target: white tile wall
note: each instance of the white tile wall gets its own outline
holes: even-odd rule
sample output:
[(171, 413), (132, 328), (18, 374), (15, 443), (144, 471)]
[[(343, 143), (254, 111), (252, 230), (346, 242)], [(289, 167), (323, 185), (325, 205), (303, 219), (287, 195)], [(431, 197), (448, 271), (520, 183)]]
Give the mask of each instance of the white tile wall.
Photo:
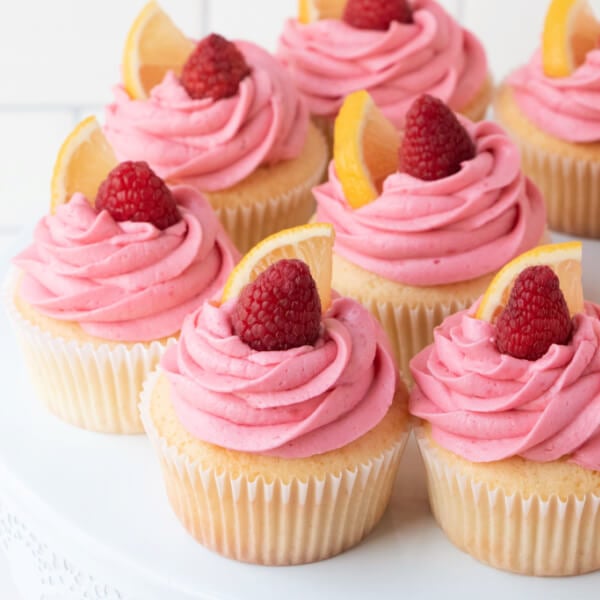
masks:
[[(105, 0), (95, 3), (76, 0), (0, 0), (0, 177), (0, 230), (32, 219), (43, 212), (46, 206), (50, 173), (56, 151), (63, 137), (83, 115), (98, 111), (110, 97), (110, 88), (119, 78), (120, 57), (127, 30), (146, 0)], [(548, 0), (441, 0), (445, 6), (483, 39), (486, 45), (495, 79), (499, 80), (512, 68), (528, 57), (537, 44)], [(198, 37), (211, 30), (218, 31), (229, 37), (250, 39), (274, 50), (282, 21), (296, 12), (296, 0), (159, 0), (162, 6), (189, 36)], [(600, 0), (592, 1), (600, 15)]]

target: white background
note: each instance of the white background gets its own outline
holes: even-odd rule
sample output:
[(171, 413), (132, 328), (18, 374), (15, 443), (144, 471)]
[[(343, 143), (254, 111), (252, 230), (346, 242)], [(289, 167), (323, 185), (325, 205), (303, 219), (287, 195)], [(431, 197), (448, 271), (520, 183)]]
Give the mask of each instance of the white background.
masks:
[[(23, 223), (31, 222), (46, 212), (50, 174), (58, 147), (71, 128), (85, 115), (99, 111), (110, 98), (110, 87), (118, 81), (120, 57), (127, 30), (134, 17), (144, 4), (144, 0), (104, 0), (97, 2), (82, 0), (0, 0), (0, 250)], [(538, 42), (548, 0), (443, 0), (442, 4), (482, 39), (487, 49), (493, 77), (498, 81), (530, 55)], [(274, 50), (283, 19), (296, 13), (296, 0), (162, 0), (161, 4), (188, 35), (198, 38), (209, 31), (217, 31), (229, 37), (250, 39)], [(12, 600), (16, 595), (8, 583), (6, 567), (0, 555), (0, 599)]]

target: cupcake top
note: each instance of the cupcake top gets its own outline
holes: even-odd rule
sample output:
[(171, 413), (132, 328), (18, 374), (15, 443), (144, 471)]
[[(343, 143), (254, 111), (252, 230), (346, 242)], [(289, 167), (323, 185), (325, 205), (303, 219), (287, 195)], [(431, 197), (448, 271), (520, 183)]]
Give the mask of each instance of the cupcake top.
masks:
[(378, 424), (388, 411), (399, 383), (396, 369), (381, 328), (367, 310), (353, 300), (336, 297), (321, 317), (319, 300), (306, 286), (308, 267), (299, 261), (279, 261), (241, 292), (249, 298), (258, 294), (271, 298), (271, 287), (285, 282), (278, 288), (295, 300), (291, 307), (286, 303), (265, 311), (285, 310), (287, 325), (280, 332), (285, 339), (279, 343), (270, 338), (267, 331), (278, 337), (275, 313), (257, 329), (254, 319), (248, 316), (252, 311), (251, 305), (239, 299), (229, 300), (219, 307), (208, 302), (185, 320), (179, 342), (167, 350), (160, 364), (170, 382), (172, 402), (182, 424), (192, 435), (204, 441), (232, 450), (289, 458), (307, 457), (337, 449), (357, 439)]
[(473, 462), (490, 462), (518, 455), (536, 462), (552, 461), (566, 456), (584, 468), (600, 470), (600, 440), (598, 433), (600, 422), (600, 334), (599, 307), (587, 302), (585, 312), (574, 317), (572, 337), (566, 345), (553, 344), (541, 358), (531, 361), (501, 353), (494, 342), (495, 334), (493, 324), (474, 318), (473, 309), (451, 315), (434, 333), (434, 343), (411, 360), (411, 370), (416, 383), (410, 398), (410, 411), (431, 424), (433, 438), (443, 447)]
[[(239, 41), (231, 43), (214, 34), (200, 42), (184, 67), (182, 78), (169, 71), (162, 82), (151, 90), (149, 99), (132, 100), (121, 85), (115, 89), (115, 101), (106, 108), (105, 133), (120, 160), (130, 159), (147, 161), (160, 176), (171, 181), (190, 184), (202, 190), (211, 191), (225, 189), (241, 181), (261, 165), (268, 165), (297, 157), (303, 148), (308, 129), (308, 111), (285, 69), (270, 54), (251, 43)], [(213, 60), (218, 64), (220, 59), (244, 61), (243, 65), (235, 65), (238, 81), (228, 71), (227, 90), (208, 89), (199, 82), (216, 80)]]
[(14, 258), (13, 263), (24, 272), (19, 289), (20, 296), (44, 315), (55, 319), (79, 323), (86, 333), (103, 339), (132, 342), (160, 339), (175, 334), (180, 330), (183, 318), (203, 301), (219, 294), (227, 276), (238, 259), (238, 253), (224, 231), (206, 200), (195, 190), (187, 186), (178, 186), (170, 189), (178, 209), (177, 222), (171, 219), (163, 230), (149, 222), (137, 222), (121, 219), (107, 210), (96, 210), (81, 193), (76, 193), (69, 202), (58, 207), (55, 214), (44, 216), (35, 227), (33, 243)]
[[(315, 189), (318, 220), (332, 222), (336, 231), (335, 252), (358, 266), (392, 281), (415, 286), (434, 286), (473, 279), (496, 271), (511, 258), (536, 245), (542, 237), (545, 227), (545, 207), (539, 191), (521, 172), (519, 151), (499, 126), (490, 122), (473, 123), (459, 116), (459, 122), (466, 133), (461, 133), (440, 102), (425, 95), (416, 101), (410, 111), (403, 143), (404, 165), (385, 179), (381, 193), (373, 201), (358, 208), (352, 208), (346, 198), (333, 161), (330, 166), (329, 181)], [(443, 128), (455, 137), (448, 137), (452, 152), (433, 147), (429, 130), (440, 132)], [(433, 171), (418, 172), (427, 161), (421, 160), (427, 154), (431, 159)], [(448, 156), (457, 160), (455, 167), (448, 170), (446, 164), (437, 164)], [(467, 154), (452, 156), (461, 144), (466, 147)], [(427, 132), (420, 124), (425, 113), (429, 124)]]
[(516, 103), (529, 120), (543, 131), (562, 140), (575, 143), (596, 142), (600, 140), (600, 50), (592, 50), (587, 55), (585, 62), (570, 75), (563, 77), (550, 77), (544, 73), (542, 55), (541, 51), (537, 51), (528, 63), (518, 69), (508, 77), (507, 82), (513, 91)]
[(449, 317), (434, 331), (434, 342), (413, 358), (410, 364), (415, 383), (410, 400), (410, 412), (431, 424), (432, 437), (443, 447), (472, 462), (491, 462), (518, 456), (537, 462), (554, 461), (565, 457), (583, 467), (598, 470), (600, 466), (600, 320), (600, 307), (584, 302), (581, 278), (581, 242), (569, 242), (537, 247), (509, 262), (496, 276), (480, 300), (472, 308)]
[(367, 89), (389, 119), (400, 127), (411, 103), (419, 94), (430, 93), (444, 100), (456, 111), (465, 108), (485, 84), (488, 68), (484, 50), (480, 42), (468, 31), (464, 29), (434, 0), (415, 0), (412, 4), (412, 22), (406, 23), (392, 21), (386, 30), (362, 29), (352, 26), (343, 20), (327, 19), (304, 25), (295, 20), (287, 20), (280, 38), (278, 56), (289, 69), (312, 114), (334, 118), (342, 104), (345, 96), (356, 90)]

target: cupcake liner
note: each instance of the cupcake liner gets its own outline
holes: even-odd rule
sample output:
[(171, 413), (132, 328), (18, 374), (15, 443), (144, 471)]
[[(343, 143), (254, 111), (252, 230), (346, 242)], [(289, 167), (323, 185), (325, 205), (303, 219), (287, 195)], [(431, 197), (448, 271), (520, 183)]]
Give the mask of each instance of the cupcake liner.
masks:
[(155, 368), (166, 348), (174, 339), (164, 343), (156, 341), (146, 344), (138, 343), (130, 347), (123, 344), (103, 344), (96, 346), (89, 342), (83, 343), (54, 336), (23, 318), (14, 304), (13, 296), (16, 285), (16, 274), (12, 273), (5, 291), (5, 304), (37, 396), (52, 413), (65, 422), (84, 429), (106, 433), (132, 434), (144, 432), (137, 406), (143, 382), (150, 371)]
[(423, 432), (417, 431), (417, 440), (426, 468), (431, 509), (438, 523), (452, 543), (478, 560), (497, 568), (522, 574), (542, 576), (565, 576), (586, 573), (600, 568), (600, 497), (591, 493), (580, 496), (571, 495), (565, 500), (556, 495), (545, 498), (535, 495), (526, 497), (520, 493), (508, 493), (500, 488), (493, 488), (461, 472), (457, 465), (449, 464), (428, 441)]
[(521, 151), (523, 171), (538, 185), (546, 201), (548, 222), (551, 229), (578, 236), (600, 238), (600, 163), (588, 160), (555, 154), (516, 138)]
[(301, 184), (281, 195), (262, 200), (258, 199), (250, 205), (224, 206), (212, 206), (225, 229), (240, 252), (244, 254), (264, 238), (281, 230), (307, 223), (315, 210), (315, 200), (311, 189), (321, 182), (327, 165), (327, 154), (323, 162), (310, 178)]
[(408, 434), (380, 455), (341, 473), (328, 473), (324, 479), (313, 477), (303, 480), (294, 477), (287, 483), (279, 479), (267, 480), (261, 476), (251, 479), (244, 475), (234, 476), (205, 467), (181, 454), (164, 439), (160, 437), (151, 417), (150, 408), (152, 394), (159, 374), (157, 370), (148, 378), (141, 396), (140, 412), (148, 436), (159, 456), (168, 497), (173, 510), (183, 525), (199, 543), (211, 550), (230, 558), (245, 562), (269, 565), (289, 565), (313, 562), (333, 556), (355, 545), (375, 527), (387, 507), (402, 453)]
[[(381, 301), (374, 298), (362, 298), (358, 299), (378, 320), (387, 334), (402, 377), (410, 388), (413, 382), (409, 367), (409, 363), (413, 356), (433, 341), (433, 331), (447, 316), (471, 306), (484, 291), (486, 286), (482, 284), (482, 288), (475, 293), (461, 298), (449, 296), (447, 303), (439, 303), (433, 306), (420, 305), (412, 306)], [(344, 290), (337, 286), (336, 290), (345, 295)]]

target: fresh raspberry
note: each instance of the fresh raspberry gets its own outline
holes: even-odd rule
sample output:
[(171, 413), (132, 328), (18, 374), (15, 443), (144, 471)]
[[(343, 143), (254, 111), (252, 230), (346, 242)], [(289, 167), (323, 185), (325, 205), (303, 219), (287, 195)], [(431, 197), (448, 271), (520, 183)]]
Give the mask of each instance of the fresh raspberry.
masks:
[(250, 69), (246, 62), (244, 57), (235, 45), (218, 34), (211, 34), (199, 42), (183, 67), (180, 80), (190, 97), (194, 99), (212, 98), (216, 100), (232, 96), (237, 93), (240, 82), (250, 73)]
[(107, 210), (116, 221), (150, 222), (160, 229), (164, 229), (178, 222), (181, 218), (175, 201), (171, 192), (162, 179), (155, 174), (145, 161), (138, 162), (127, 161), (121, 163), (111, 171), (99, 187), (95, 201), (95, 205), (98, 210)]
[(552, 344), (567, 344), (572, 332), (572, 323), (567, 304), (559, 285), (559, 279), (549, 266), (528, 267), (517, 277), (506, 306), (496, 322), (496, 346), (501, 353), (528, 360), (536, 360), (544, 355)]
[(321, 319), (321, 306), (315, 282), (307, 265), (299, 260), (282, 259), (268, 268), (242, 290), (232, 315), (233, 328), (236, 334), (254, 350), (262, 351), (283, 350), (301, 346), (314, 344), (319, 335)]
[(387, 30), (393, 21), (404, 23), (412, 23), (412, 9), (407, 0), (348, 0), (343, 16), (344, 21), (355, 28), (377, 30)]
[(441, 100), (425, 94), (415, 100), (407, 113), (404, 138), (400, 150), (400, 170), (422, 180), (431, 181), (441, 179), (460, 171), (461, 162), (472, 159), (476, 152), (474, 143), (455, 115)]

